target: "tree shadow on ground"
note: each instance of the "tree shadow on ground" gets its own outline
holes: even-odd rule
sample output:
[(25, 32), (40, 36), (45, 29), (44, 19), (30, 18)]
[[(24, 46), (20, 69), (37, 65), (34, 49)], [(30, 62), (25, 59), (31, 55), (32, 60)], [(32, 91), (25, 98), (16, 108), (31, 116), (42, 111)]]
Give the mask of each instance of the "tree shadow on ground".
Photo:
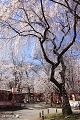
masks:
[(21, 106), (15, 106), (13, 107), (6, 107), (0, 108), (0, 112), (3, 111), (16, 111), (25, 109), (29, 109)]

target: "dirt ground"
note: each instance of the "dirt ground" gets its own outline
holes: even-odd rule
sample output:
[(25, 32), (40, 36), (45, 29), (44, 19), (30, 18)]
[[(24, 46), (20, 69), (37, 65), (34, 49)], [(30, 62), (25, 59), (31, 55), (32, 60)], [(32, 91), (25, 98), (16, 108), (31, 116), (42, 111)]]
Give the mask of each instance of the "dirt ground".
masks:
[[(25, 107), (23, 103), (21, 107), (15, 107), (14, 109), (10, 108), (4, 108), (0, 109), (0, 120), (36, 120), (37, 117), (39, 117), (39, 114), (42, 113), (43, 110), (45, 115), (46, 113), (47, 115), (48, 109), (50, 113), (55, 113), (56, 112), (56, 108), (50, 107), (50, 105), (46, 105), (45, 103), (42, 102), (38, 103), (34, 103), (36, 104), (29, 103), (31, 104), (25, 104)], [(61, 109), (58, 109), (59, 114), (61, 111)]]
[[(0, 111), (0, 120), (36, 120), (37, 116), (38, 118), (41, 112), (41, 115), (43, 110), (44, 114), (45, 114), (49, 113), (47, 112), (52, 113), (56, 113), (56, 108), (52, 107), (49, 106), (51, 105), (46, 105), (45, 103), (42, 102), (33, 104), (32, 103), (30, 104), (25, 104), (25, 107), (24, 104), (20, 107), (15, 107), (14, 109), (10, 108), (1, 108)], [(60, 113), (62, 112), (62, 109), (61, 108), (57, 108), (57, 112)], [(80, 110), (79, 110), (75, 112), (80, 112)]]

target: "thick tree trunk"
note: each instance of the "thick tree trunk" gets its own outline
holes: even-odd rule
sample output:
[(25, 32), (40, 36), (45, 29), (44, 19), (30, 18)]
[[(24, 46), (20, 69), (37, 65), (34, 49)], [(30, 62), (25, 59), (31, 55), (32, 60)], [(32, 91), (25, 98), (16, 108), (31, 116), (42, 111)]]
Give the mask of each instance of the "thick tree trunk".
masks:
[(62, 90), (61, 91), (62, 95), (61, 100), (62, 98), (62, 112), (64, 115), (68, 115), (72, 114), (71, 106), (70, 105), (67, 93), (65, 89), (64, 85), (62, 85)]
[(62, 113), (66, 115), (68, 115), (72, 114), (71, 106), (70, 106), (68, 97), (67, 93), (65, 89), (65, 81), (66, 81), (65, 77), (65, 73), (66, 67), (64, 63), (63, 57), (61, 57), (60, 62), (61, 60), (62, 71), (60, 73), (62, 81), (62, 83), (60, 87), (60, 92), (62, 96), (63, 101), (62, 102)]
[(70, 107), (69, 101), (66, 90), (65, 89), (65, 82), (60, 84), (56, 81), (54, 77), (53, 76), (50, 80), (58, 87), (60, 91), (60, 95), (62, 100), (62, 113), (66, 115), (68, 115), (72, 114), (71, 105)]
[(58, 83), (58, 82), (55, 78), (54, 76), (55, 70), (56, 67), (53, 65), (51, 71), (51, 76), (50, 81), (51, 81), (58, 87), (60, 91), (60, 95), (62, 99), (62, 112), (64, 115), (68, 115), (72, 114), (71, 105), (70, 107), (69, 101), (66, 90), (65, 89), (65, 81), (66, 81), (65, 77), (65, 73), (66, 67), (64, 63), (63, 57), (61, 55), (61, 59), (60, 57), (59, 61), (61, 64), (62, 69), (59, 73), (61, 77), (62, 83)]

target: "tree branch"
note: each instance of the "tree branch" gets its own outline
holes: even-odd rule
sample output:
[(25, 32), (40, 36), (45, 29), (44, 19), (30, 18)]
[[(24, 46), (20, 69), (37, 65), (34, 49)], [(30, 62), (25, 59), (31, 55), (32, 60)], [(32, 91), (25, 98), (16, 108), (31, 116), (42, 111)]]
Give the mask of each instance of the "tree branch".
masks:
[(39, 39), (41, 47), (45, 60), (52, 65), (54, 65), (54, 63), (48, 59), (47, 55), (46, 55), (43, 45), (43, 41), (42, 43), (40, 38), (40, 41)]

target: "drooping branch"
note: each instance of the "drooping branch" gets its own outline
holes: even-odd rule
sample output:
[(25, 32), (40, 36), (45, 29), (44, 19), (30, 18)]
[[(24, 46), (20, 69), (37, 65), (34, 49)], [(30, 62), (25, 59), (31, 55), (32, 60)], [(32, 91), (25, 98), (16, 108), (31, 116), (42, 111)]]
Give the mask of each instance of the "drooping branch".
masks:
[[(74, 11), (70, 6), (67, 0), (64, 0), (66, 4), (66, 5), (60, 2), (53, 0), (49, 0), (60, 5), (68, 9), (69, 11), (70, 9), (70, 11), (74, 16)], [(76, 5), (80, 5), (80, 2), (75, 0), (72, 0), (76, 3), (78, 4)], [(79, 20), (80, 18), (80, 17), (77, 13), (76, 16)]]
[(46, 24), (46, 26), (44, 27), (46, 27), (44, 31), (43, 37), (41, 41), (41, 38), (39, 39), (41, 47), (45, 60), (52, 65), (54, 65), (54, 63), (50, 60), (49, 59), (46, 54), (45, 49), (44, 51), (44, 46), (43, 45), (47, 38), (46, 37), (48, 31), (50, 27), (48, 23), (44, 14), (43, 6), (42, 1), (42, 0), (41, 1), (41, 8), (44, 20)]
[(66, 5), (60, 2), (53, 0), (49, 0), (51, 1), (58, 4), (67, 8), (68, 8)]
[(42, 13), (44, 20), (48, 27), (46, 28), (50, 28), (49, 27), (48, 21), (47, 21), (44, 13), (42, 0), (41, 1), (41, 7)]
[[(60, 23), (62, 27), (62, 30), (61, 30), (63, 34), (62, 39), (58, 48), (56, 49), (59, 50), (63, 42), (63, 41), (69, 32), (70, 30), (70, 26), (68, 18), (68, 14), (66, 12), (66, 16), (67, 20), (66, 18), (67, 22), (67, 25), (65, 25), (65, 26)], [(66, 32), (63, 30), (67, 27), (67, 31)]]
[(47, 20), (46, 19), (43, 8), (42, 0), (41, 1), (41, 8), (43, 17), (46, 24), (45, 27), (43, 38), (42, 43), (43, 44), (46, 39), (46, 36), (48, 31), (50, 27)]
[(59, 55), (57, 60), (58, 62), (56, 65), (60, 63), (60, 60), (61, 58), (68, 49), (72, 46), (76, 39), (77, 34), (76, 31), (77, 23), (78, 21), (76, 16), (76, 12), (75, 10), (74, 21), (74, 28), (73, 26), (74, 30), (73, 28), (74, 32), (74, 35), (72, 40), (63, 50)]
[(80, 6), (80, 0), (72, 0), (75, 2), (79, 4)]

